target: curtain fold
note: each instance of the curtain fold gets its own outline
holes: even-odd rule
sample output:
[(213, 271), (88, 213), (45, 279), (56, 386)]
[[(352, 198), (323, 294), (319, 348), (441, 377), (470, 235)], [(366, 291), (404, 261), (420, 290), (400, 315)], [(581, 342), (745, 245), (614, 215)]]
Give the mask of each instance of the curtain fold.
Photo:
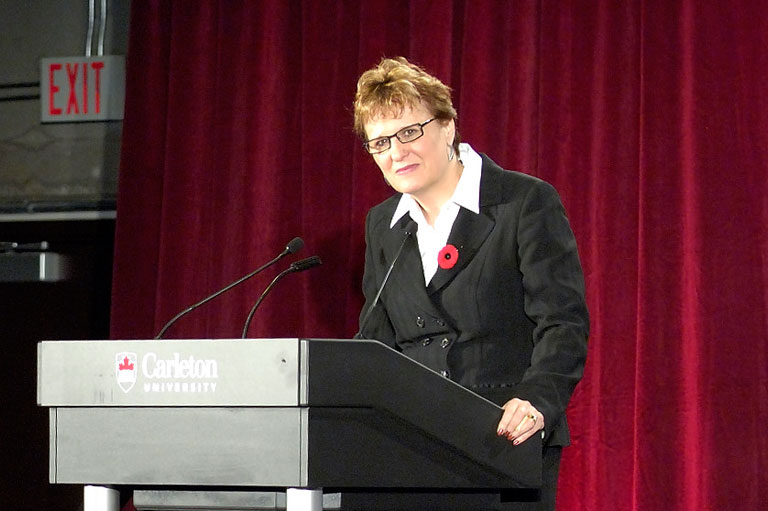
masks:
[[(558, 499), (559, 509), (757, 509), (768, 500), (768, 442), (763, 432), (768, 418), (768, 114), (768, 19), (759, 0), (731, 3), (649, 0), (639, 2), (527, 1), (156, 1), (132, 3), (112, 304), (112, 338), (151, 338), (172, 315), (276, 256), (290, 239), (301, 234), (307, 247), (293, 259), (318, 254), (322, 267), (286, 277), (266, 300), (253, 321), (250, 337), (352, 337), (362, 301), (363, 229), (366, 210), (392, 193), (352, 132), (352, 103), (357, 76), (384, 56), (403, 55), (425, 67), (453, 87), (462, 138), (506, 168), (528, 172), (552, 183), (560, 192), (581, 250), (592, 322), (587, 369), (569, 408), (574, 445), (564, 452)], [(173, 338), (238, 338), (249, 308), (279, 269), (271, 269), (182, 319), (167, 334)]]

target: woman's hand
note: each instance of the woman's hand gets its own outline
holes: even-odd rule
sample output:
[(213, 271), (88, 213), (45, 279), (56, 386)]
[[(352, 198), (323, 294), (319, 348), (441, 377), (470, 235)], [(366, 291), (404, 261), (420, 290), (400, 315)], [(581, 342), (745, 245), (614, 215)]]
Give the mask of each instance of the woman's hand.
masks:
[(544, 417), (529, 401), (513, 398), (503, 405), (504, 413), (497, 427), (497, 434), (500, 436), (505, 436), (508, 440), (512, 441), (514, 445), (518, 445), (528, 439), (535, 433), (544, 428)]

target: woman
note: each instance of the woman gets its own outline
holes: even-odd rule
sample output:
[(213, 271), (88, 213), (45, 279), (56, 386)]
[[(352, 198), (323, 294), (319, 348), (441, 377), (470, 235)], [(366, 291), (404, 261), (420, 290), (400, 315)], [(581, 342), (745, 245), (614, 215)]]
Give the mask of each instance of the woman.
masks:
[[(496, 432), (516, 445), (543, 431), (544, 445), (544, 485), (536, 509), (553, 509), (561, 448), (570, 442), (564, 411), (584, 368), (588, 323), (583, 280), (575, 241), (558, 195), (550, 185), (531, 176), (503, 170), (487, 157), (460, 143), (449, 88), (432, 75), (402, 58), (383, 60), (359, 78), (354, 106), (355, 128), (389, 185), (398, 193), (370, 210), (366, 222), (366, 258), (363, 285), (366, 303), (361, 314), (361, 336), (382, 341), (415, 360), (502, 406), (504, 411)], [(376, 295), (391, 263), (399, 255), (397, 265), (377, 302)]]

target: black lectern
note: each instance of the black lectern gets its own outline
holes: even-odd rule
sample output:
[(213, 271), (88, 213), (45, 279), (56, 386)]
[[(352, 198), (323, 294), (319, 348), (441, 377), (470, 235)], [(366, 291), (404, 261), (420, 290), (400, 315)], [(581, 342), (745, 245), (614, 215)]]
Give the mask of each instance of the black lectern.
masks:
[(447, 509), (464, 498), (540, 487), (542, 443), (538, 437), (516, 446), (494, 434), (501, 413), (501, 408), (378, 342), (365, 340), (254, 339), (246, 340), (79, 341), (44, 341), (38, 346), (38, 404), (50, 408), (50, 482), (131, 489), (138, 509), (300, 509), (286, 489), (313, 489), (311, 499), (316, 507), (319, 493), (327, 509), (378, 509), (374, 499), (360, 505), (372, 493), (396, 509), (407, 509), (409, 498), (419, 510), (429, 508), (425, 503), (448, 496), (438, 508)]

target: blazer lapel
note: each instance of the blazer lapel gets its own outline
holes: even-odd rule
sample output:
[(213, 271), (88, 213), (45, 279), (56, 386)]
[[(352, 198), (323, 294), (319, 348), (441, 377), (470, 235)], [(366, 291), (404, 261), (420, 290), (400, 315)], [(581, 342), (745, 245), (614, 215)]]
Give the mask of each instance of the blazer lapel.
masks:
[(424, 287), (424, 280), (423, 273), (416, 235), (414, 233), (406, 239), (406, 233), (405, 228), (411, 220), (410, 214), (405, 214), (391, 229), (387, 229), (384, 234), (383, 246), (385, 255), (385, 261), (388, 268), (396, 256), (398, 251), (405, 240), (405, 245), (396, 264), (390, 277), (393, 281), (399, 275), (404, 282), (418, 284)]
[(493, 228), (494, 222), (488, 217), (482, 214), (476, 214), (461, 207), (448, 239), (448, 244), (453, 245), (458, 251), (458, 257), (454, 266), (447, 269), (439, 267), (427, 288), (427, 292), (430, 296), (449, 283), (472, 259)]

